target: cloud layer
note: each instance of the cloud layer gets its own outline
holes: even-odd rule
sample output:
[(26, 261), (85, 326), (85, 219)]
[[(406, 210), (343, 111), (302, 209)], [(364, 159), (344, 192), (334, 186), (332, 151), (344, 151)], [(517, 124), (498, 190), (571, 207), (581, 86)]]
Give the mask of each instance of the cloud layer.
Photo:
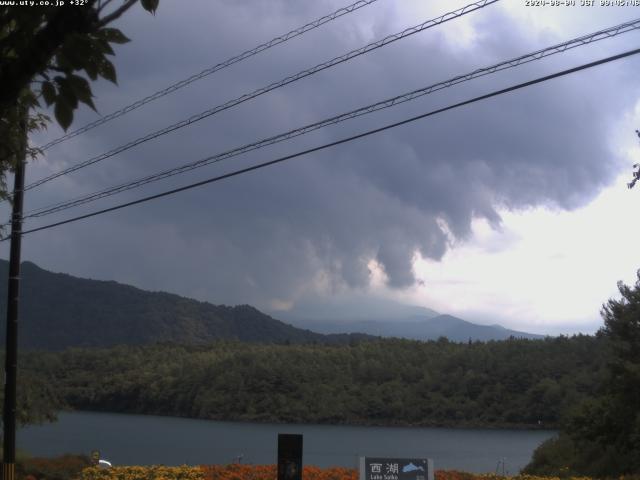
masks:
[[(589, 201), (620, 172), (622, 163), (608, 142), (617, 117), (633, 106), (639, 87), (626, 80), (639, 61), (634, 58), (476, 104), (281, 165), (140, 206), (27, 237), (24, 255), (48, 268), (91, 277), (112, 278), (148, 288), (168, 290), (220, 303), (252, 303), (264, 308), (293, 305), (301, 297), (367, 289), (371, 282), (371, 261), (382, 267), (390, 289), (405, 289), (416, 283), (414, 261), (417, 255), (439, 261), (452, 244), (470, 237), (472, 219), (483, 218), (496, 228), (501, 222), (498, 209), (520, 210), (541, 205), (573, 210)], [(233, 147), (564, 40), (552, 31), (534, 35), (521, 16), (498, 5), (413, 37), (284, 88), (44, 187), (28, 198), (28, 208), (97, 189)], [(121, 27), (134, 41), (116, 52), (121, 86), (97, 85), (97, 103), (103, 114), (340, 6), (335, 2), (243, 1), (193, 1), (188, 9), (176, 2), (163, 2), (156, 18), (138, 12), (124, 19)], [(31, 180), (158, 128), (411, 25), (427, 20), (400, 10), (399, 3), (382, 1), (260, 56), (226, 70), (87, 135), (50, 150), (45, 159), (30, 167)], [(347, 122), (299, 139), (122, 196), (132, 198), (337, 139), (625, 49), (624, 42), (614, 40), (471, 82), (357, 121)], [(432, 17), (448, 9), (439, 3), (429, 13)], [(616, 23), (595, 19), (584, 27)], [(76, 125), (93, 117), (84, 111)]]

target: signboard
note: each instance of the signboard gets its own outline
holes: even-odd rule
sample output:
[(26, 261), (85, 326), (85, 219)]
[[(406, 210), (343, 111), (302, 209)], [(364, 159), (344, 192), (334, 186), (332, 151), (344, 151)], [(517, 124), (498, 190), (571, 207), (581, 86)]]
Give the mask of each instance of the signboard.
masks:
[(360, 480), (434, 480), (433, 460), (428, 459), (406, 458), (360, 457)]
[(278, 480), (302, 480), (302, 459), (303, 437), (301, 434), (278, 434)]

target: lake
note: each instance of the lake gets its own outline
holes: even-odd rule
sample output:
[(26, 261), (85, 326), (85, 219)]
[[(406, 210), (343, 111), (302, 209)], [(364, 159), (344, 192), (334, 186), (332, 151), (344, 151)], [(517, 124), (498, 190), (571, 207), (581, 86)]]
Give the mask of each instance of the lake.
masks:
[(356, 467), (358, 455), (370, 456), (425, 457), (432, 458), (436, 469), (455, 469), (479, 473), (496, 471), (499, 462), (504, 458), (505, 472), (516, 473), (528, 463), (535, 448), (546, 439), (554, 435), (553, 431), (381, 427), (280, 424), (263, 424), (213, 421), (153, 416), (84, 412), (60, 413), (58, 423), (21, 428), (17, 435), (18, 448), (37, 456), (53, 456), (65, 453), (88, 453), (95, 448), (114, 465), (181, 464), (224, 464), (233, 462), (241, 454), (243, 463), (272, 464), (277, 462), (277, 433), (300, 433), (304, 435), (303, 463), (307, 465)]

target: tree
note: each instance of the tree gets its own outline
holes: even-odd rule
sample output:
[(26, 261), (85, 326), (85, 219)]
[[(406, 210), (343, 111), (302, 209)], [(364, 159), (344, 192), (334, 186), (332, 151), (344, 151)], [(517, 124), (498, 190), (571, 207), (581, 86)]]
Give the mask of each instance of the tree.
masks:
[(604, 340), (607, 351), (607, 362), (606, 377), (597, 395), (581, 404), (568, 419), (558, 438), (548, 442), (539, 448), (525, 472), (535, 474), (549, 474), (586, 475), (604, 477), (640, 473), (640, 408), (640, 311), (640, 270), (638, 270), (635, 286), (631, 287), (619, 282), (618, 288), (622, 298), (609, 300), (603, 307), (601, 312), (605, 325), (597, 334)]
[[(85, 75), (92, 81), (100, 77), (116, 83), (116, 69), (106, 56), (115, 54), (111, 44), (121, 44), (130, 41), (119, 29), (107, 27), (139, 1), (125, 0), (118, 6), (111, 0), (57, 0), (44, 2), (33, 2), (29, 5), (6, 5), (5, 1), (0, 8), (0, 126), (0, 197), (8, 198), (5, 174), (11, 169), (15, 170), (12, 216), (5, 361), (5, 383), (3, 405), (3, 480), (13, 480), (15, 475), (16, 439), (16, 422), (21, 415), (29, 422), (30, 418), (29, 408), (50, 404), (47, 398), (40, 395), (17, 402), (17, 331), (20, 266), (20, 248), (25, 165), (27, 156), (33, 157), (38, 154), (38, 149), (29, 149), (28, 136), (31, 131), (46, 127), (50, 117), (39, 111), (41, 98), (48, 107), (53, 107), (55, 118), (65, 131), (72, 124), (74, 111), (81, 102), (94, 109), (91, 87)], [(159, 0), (140, 0), (143, 8), (153, 13), (157, 8)]]
[[(39, 424), (56, 420), (58, 411), (65, 407), (64, 402), (59, 398), (56, 385), (47, 378), (42, 373), (21, 369), (20, 374), (21, 381), (18, 396), (18, 402), (17, 421), (20, 425)], [(0, 391), (0, 414), (2, 410), (3, 391)]]
[(619, 282), (618, 288), (622, 298), (619, 300), (611, 299), (603, 306), (602, 313), (605, 325), (601, 332), (608, 340), (608, 346), (610, 350), (610, 359), (608, 365), (609, 376), (605, 384), (605, 396), (593, 408), (592, 415), (585, 418), (586, 422), (577, 425), (585, 434), (595, 438), (607, 445), (614, 446), (619, 455), (629, 462), (621, 468), (621, 473), (640, 472), (640, 411), (638, 407), (640, 403), (640, 270), (638, 270), (635, 286), (631, 287)]
[[(0, 127), (0, 198), (7, 198), (6, 173), (13, 168), (15, 172), (15, 188), (13, 197), (12, 230), (7, 315), (7, 327), (5, 359), (5, 383), (3, 405), (3, 477), (10, 479), (14, 478), (16, 420), (26, 422), (51, 418), (52, 398), (41, 389), (34, 395), (29, 395), (31, 384), (25, 382), (17, 396), (17, 312), (20, 270), (20, 233), (25, 164), (27, 156), (35, 157), (39, 151), (28, 146), (29, 132), (46, 127), (50, 118), (41, 111), (41, 99), (49, 107), (53, 107), (55, 118), (65, 130), (72, 124), (74, 111), (81, 102), (95, 110), (89, 81), (101, 77), (116, 83), (116, 69), (106, 56), (115, 55), (111, 44), (121, 44), (129, 41), (120, 30), (108, 26), (136, 4), (138, 0), (125, 0), (118, 5), (112, 0), (57, 0), (44, 2), (11, 2), (18, 5), (0, 5)], [(143, 8), (153, 13), (157, 8), (159, 0), (140, 0)], [(21, 393), (23, 398), (18, 404), (16, 399)]]
[[(632, 166), (635, 170), (631, 173), (633, 178), (630, 183), (627, 184), (630, 189), (634, 187), (637, 181), (640, 180), (640, 163), (637, 163)], [(640, 139), (640, 130), (636, 130), (636, 133)]]
[[(81, 102), (95, 110), (90, 83), (100, 77), (116, 83), (117, 79), (114, 65), (107, 57), (114, 54), (112, 44), (124, 44), (130, 40), (119, 30), (108, 26), (136, 4), (138, 0), (125, 0), (118, 6), (111, 0), (83, 0), (83, 5), (77, 5), (77, 1), (60, 1), (60, 6), (20, 5), (0, 7), (0, 112), (0, 197), (7, 198), (6, 174), (25, 153), (32, 158), (39, 153), (37, 149), (29, 148), (25, 143), (28, 133), (45, 127), (50, 120), (40, 109), (43, 101), (46, 106), (53, 108), (56, 121), (66, 130), (72, 124), (74, 111)], [(140, 0), (143, 8), (154, 13), (160, 0)]]

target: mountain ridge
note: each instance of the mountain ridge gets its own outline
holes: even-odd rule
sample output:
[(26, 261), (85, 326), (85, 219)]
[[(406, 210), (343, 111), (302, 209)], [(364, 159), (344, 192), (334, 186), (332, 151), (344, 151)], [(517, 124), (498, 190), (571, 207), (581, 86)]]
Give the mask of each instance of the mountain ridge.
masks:
[[(22, 265), (21, 304), (20, 308), (19, 343), (22, 349), (58, 350), (73, 347), (104, 347), (161, 343), (204, 344), (219, 340), (232, 340), (261, 343), (309, 343), (342, 344), (382, 337), (396, 337), (423, 340), (435, 340), (443, 336), (454, 342), (501, 340), (511, 337), (538, 338), (544, 337), (497, 327), (477, 325), (447, 314), (443, 314), (421, 307), (404, 306), (402, 312), (416, 312), (412, 321), (359, 320), (354, 322), (340, 322), (333, 320), (309, 322), (281, 321), (249, 305), (228, 306), (199, 301), (171, 293), (145, 290), (111, 280), (97, 280), (81, 278), (64, 273), (50, 272), (26, 260)], [(0, 259), (0, 291), (7, 291), (8, 262)], [(0, 294), (0, 315), (6, 316), (6, 297)], [(4, 341), (5, 331), (0, 328), (0, 341)]]
[(313, 319), (287, 319), (291, 324), (300, 328), (305, 328), (322, 333), (339, 333), (358, 332), (376, 336), (394, 337), (425, 341), (430, 340), (436, 340), (441, 337), (445, 337), (449, 340), (455, 342), (503, 340), (513, 338), (542, 339), (546, 336), (509, 329), (498, 324), (490, 325), (479, 325), (459, 318), (449, 314), (439, 314), (434, 317), (422, 317), (398, 318), (387, 320), (363, 320), (359, 319), (342, 321)]
[[(202, 302), (166, 292), (151, 292), (113, 281), (83, 279), (68, 274), (48, 272), (31, 262), (22, 262), (22, 271), (19, 340), (20, 347), (28, 349), (57, 350), (72, 347), (105, 347), (123, 344), (136, 345), (167, 342), (190, 344), (201, 344), (219, 340), (236, 340), (261, 343), (344, 343), (365, 338), (367, 335), (325, 335), (294, 327), (261, 312), (250, 305), (230, 306)], [(0, 291), (6, 291), (7, 285), (8, 262), (0, 259)], [(0, 314), (6, 315), (6, 297), (0, 294)], [(5, 331), (1, 329), (0, 340), (4, 341)]]

